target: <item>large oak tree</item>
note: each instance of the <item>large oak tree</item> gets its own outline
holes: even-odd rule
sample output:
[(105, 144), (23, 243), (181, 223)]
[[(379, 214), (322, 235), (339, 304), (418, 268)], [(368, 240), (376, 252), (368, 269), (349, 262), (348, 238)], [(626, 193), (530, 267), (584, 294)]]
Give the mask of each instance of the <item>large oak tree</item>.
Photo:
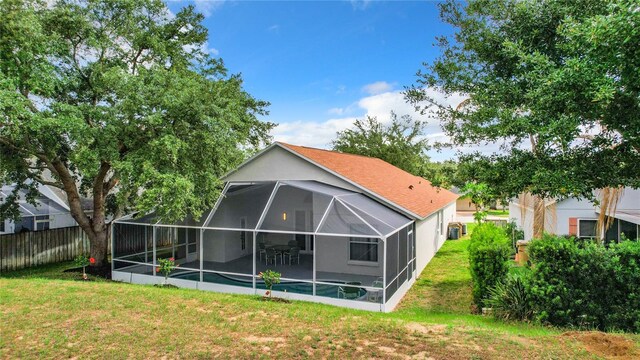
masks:
[[(164, 219), (177, 219), (189, 214), (197, 216), (212, 205), (219, 192), (219, 176), (240, 162), (248, 152), (266, 142), (272, 124), (259, 121), (257, 116), (265, 113), (266, 102), (257, 100), (243, 90), (241, 76), (228, 74), (221, 60), (209, 57), (206, 50), (208, 35), (202, 24), (203, 17), (188, 6), (174, 16), (161, 0), (45, 1), (5, 0), (0, 3), (0, 182), (17, 184), (16, 191), (26, 191), (30, 199), (40, 184), (58, 187), (66, 193), (72, 215), (90, 239), (91, 254), (100, 266), (106, 258), (109, 220), (127, 210), (146, 212), (153, 210)], [(16, 216), (16, 192), (0, 208), (0, 217)], [(84, 196), (93, 199), (93, 211), (88, 214), (83, 213), (81, 201)]]
[[(418, 73), (418, 82), (406, 91), (407, 100), (424, 111), (434, 105), (454, 146), (498, 142), (505, 144), (500, 152), (489, 156), (478, 154), (467, 156), (466, 160), (475, 163), (474, 179), (490, 184), (497, 195), (514, 196), (523, 191), (535, 194), (539, 206), (545, 197), (592, 197), (594, 188), (640, 187), (640, 50), (640, 11), (636, 0), (548, 0), (530, 1), (508, 0), (472, 0), (465, 3), (451, 1), (441, 4), (441, 18), (455, 29), (454, 35), (437, 39), (443, 54)], [(427, 88), (435, 88), (447, 94), (464, 94), (468, 99), (455, 108), (444, 106), (428, 96)], [(536, 227), (534, 234), (541, 236), (542, 228)]]

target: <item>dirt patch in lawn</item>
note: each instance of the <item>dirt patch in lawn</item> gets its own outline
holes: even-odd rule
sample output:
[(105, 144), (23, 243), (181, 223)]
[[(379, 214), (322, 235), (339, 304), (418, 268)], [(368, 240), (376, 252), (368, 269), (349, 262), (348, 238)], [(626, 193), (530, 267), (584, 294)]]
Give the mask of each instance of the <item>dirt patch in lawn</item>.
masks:
[(405, 328), (411, 332), (415, 332), (423, 334), (428, 335), (444, 334), (447, 330), (447, 325), (431, 325), (429, 326), (418, 323), (413, 322), (406, 325), (405, 324)]
[(587, 351), (595, 355), (607, 358), (608, 359), (638, 359), (640, 356), (640, 351), (632, 341), (620, 335), (609, 334), (601, 332), (567, 332), (562, 334), (561, 337), (569, 338), (581, 343)]
[(281, 337), (260, 337), (252, 335), (249, 336), (244, 339), (248, 342), (253, 343), (284, 343), (285, 339)]

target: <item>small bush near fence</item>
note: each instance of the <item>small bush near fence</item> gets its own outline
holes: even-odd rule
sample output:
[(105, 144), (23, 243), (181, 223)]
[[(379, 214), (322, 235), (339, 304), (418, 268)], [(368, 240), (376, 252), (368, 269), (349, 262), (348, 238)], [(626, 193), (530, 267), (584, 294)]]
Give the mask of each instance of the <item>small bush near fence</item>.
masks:
[(640, 243), (627, 241), (608, 247), (592, 242), (547, 235), (542, 239), (531, 242), (529, 250), (532, 265), (528, 286), (536, 319), (541, 322), (559, 326), (589, 328), (604, 330), (619, 330), (640, 332)]
[(509, 266), (509, 260), (511, 252), (511, 245), (509, 239), (503, 229), (491, 223), (483, 223), (475, 228), (471, 236), (469, 247), (469, 255), (470, 267), (473, 283), (473, 297), (475, 305), (480, 309), (486, 306), (485, 302), (489, 297), (491, 289), (504, 280), (508, 272)]

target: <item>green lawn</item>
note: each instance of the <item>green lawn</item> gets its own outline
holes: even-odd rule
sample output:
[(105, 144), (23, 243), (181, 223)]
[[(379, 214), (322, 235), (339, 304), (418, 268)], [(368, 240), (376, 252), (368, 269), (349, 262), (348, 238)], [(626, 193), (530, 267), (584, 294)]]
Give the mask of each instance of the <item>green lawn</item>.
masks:
[(556, 329), (517, 323), (507, 324), (485, 317), (469, 314), (471, 299), (466, 247), (468, 238), (455, 241), (448, 241), (426, 268), (397, 311), (387, 314), (358, 311), (304, 302), (280, 303), (266, 302), (255, 296), (231, 295), (183, 289), (168, 289), (103, 281), (88, 282), (74, 281), (77, 274), (61, 272), (73, 265), (69, 263), (0, 275), (0, 358), (212, 358), (366, 358), (513, 359), (598, 358), (618, 355), (620, 359), (640, 356), (640, 337), (636, 336), (590, 332), (564, 332)]
[(507, 217), (508, 219), (509, 215), (509, 211), (507, 210), (487, 210), (487, 215), (492, 216)]

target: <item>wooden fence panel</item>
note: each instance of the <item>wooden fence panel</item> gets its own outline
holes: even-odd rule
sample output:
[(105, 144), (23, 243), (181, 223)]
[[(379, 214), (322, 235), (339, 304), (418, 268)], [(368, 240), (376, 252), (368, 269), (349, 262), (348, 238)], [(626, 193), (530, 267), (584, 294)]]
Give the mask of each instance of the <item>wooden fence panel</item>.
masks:
[(85, 254), (89, 247), (89, 239), (79, 226), (64, 228), (14, 234), (0, 235), (0, 272), (4, 272), (19, 269), (53, 263), (72, 260), (79, 255)]

